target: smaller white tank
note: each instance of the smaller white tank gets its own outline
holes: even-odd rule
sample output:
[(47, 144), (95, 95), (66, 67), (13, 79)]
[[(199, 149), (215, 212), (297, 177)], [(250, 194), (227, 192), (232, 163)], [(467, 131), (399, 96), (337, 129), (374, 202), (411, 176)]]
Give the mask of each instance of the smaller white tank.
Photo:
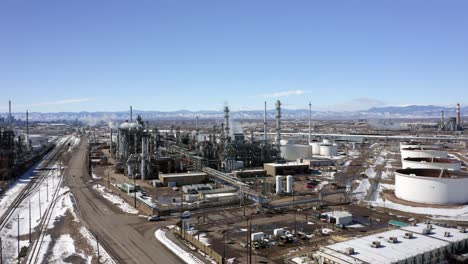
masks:
[(276, 176), (276, 194), (281, 194), (282, 192), (282, 184), (283, 176)]
[(320, 155), (323, 156), (330, 156), (328, 157), (336, 156), (337, 154), (337, 146), (335, 145), (330, 144), (326, 144), (322, 143), (320, 146)]
[(294, 185), (294, 180), (293, 176), (289, 175), (286, 178), (286, 193), (292, 193), (294, 190), (293, 183)]
[(320, 146), (322, 143), (318, 141), (314, 142), (311, 142), (310, 144), (312, 147), (312, 155), (320, 155)]
[(323, 143), (326, 144), (331, 144), (331, 141), (328, 139), (323, 139)]

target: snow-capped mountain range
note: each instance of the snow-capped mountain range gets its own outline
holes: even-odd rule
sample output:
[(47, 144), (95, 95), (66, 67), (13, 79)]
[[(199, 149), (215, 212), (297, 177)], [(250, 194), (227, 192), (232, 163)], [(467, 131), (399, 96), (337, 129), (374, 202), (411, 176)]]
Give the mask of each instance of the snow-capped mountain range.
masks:
[[(430, 105), (425, 106), (415, 105), (401, 106), (377, 107), (371, 108), (367, 110), (355, 111), (312, 111), (312, 118), (325, 120), (330, 119), (371, 119), (394, 118), (436, 118), (440, 117), (441, 110), (445, 112), (445, 118), (455, 116), (455, 107), (450, 108)], [(129, 119), (129, 111), (118, 111), (116, 112), (65, 112), (49, 113), (29, 112), (29, 119), (32, 121), (71, 121), (75, 120), (84, 121), (95, 121), (124, 120)], [(194, 119), (197, 115), (201, 119), (222, 119), (224, 114), (222, 111), (191, 111), (187, 110), (171, 111), (147, 111), (133, 110), (134, 115), (140, 115), (146, 120), (163, 120), (186, 119)], [(263, 119), (263, 110), (241, 110), (239, 111), (231, 111), (230, 116), (234, 119)], [(299, 109), (295, 110), (287, 109), (282, 109), (282, 117), (285, 119), (306, 119), (309, 115), (309, 109)], [(25, 113), (13, 113), (12, 115), (17, 119), (25, 120)], [(267, 110), (268, 119), (273, 119), (275, 115), (275, 110)], [(462, 115), (468, 112), (468, 107), (461, 108)], [(0, 116), (6, 117), (8, 113), (2, 113)]]

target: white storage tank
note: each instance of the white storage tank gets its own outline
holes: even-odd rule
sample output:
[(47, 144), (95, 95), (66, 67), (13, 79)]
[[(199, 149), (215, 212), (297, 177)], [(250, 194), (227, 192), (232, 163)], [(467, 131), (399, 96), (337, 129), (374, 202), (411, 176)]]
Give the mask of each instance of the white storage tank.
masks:
[(299, 159), (310, 158), (312, 157), (312, 147), (309, 145), (289, 144), (290, 145), (286, 145), (280, 146), (281, 152), (282, 157), (286, 160), (290, 161)]
[(402, 160), (402, 168), (405, 169), (409, 168), (416, 169), (441, 169), (456, 170), (460, 170), (461, 168), (461, 163), (460, 161), (456, 159), (444, 158), (407, 158)]
[(335, 145), (322, 143), (320, 146), (320, 155), (323, 156), (336, 156), (337, 154), (337, 146)]
[(440, 149), (444, 146), (436, 144), (434, 144), (426, 143), (422, 142), (411, 141), (413, 142), (401, 142), (400, 145), (400, 151), (405, 148), (429, 148)]
[(294, 189), (294, 180), (293, 176), (289, 175), (286, 178), (286, 193), (293, 193)]
[(282, 186), (283, 176), (276, 176), (276, 194), (281, 194), (282, 192)]
[(402, 161), (407, 158), (433, 158), (431, 157), (438, 158), (447, 158), (448, 156), (448, 152), (444, 150), (437, 148), (424, 148), (418, 147), (416, 148), (403, 148), (401, 151), (401, 155)]
[(313, 141), (315, 142), (311, 142), (310, 144), (312, 148), (312, 155), (320, 155), (320, 146), (322, 143), (318, 141)]
[(468, 203), (468, 176), (468, 172), (431, 169), (402, 169), (395, 172), (395, 195), (401, 199), (414, 202), (428, 204), (463, 204)]
[(331, 141), (328, 139), (323, 139), (323, 143), (326, 144), (331, 144)]

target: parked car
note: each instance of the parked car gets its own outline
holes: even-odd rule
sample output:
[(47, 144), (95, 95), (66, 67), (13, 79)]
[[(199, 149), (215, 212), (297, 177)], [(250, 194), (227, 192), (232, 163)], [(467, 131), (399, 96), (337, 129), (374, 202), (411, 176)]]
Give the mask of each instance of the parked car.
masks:
[(160, 221), (161, 220), (160, 216), (159, 216), (153, 215), (155, 216), (150, 216), (148, 217), (148, 221)]

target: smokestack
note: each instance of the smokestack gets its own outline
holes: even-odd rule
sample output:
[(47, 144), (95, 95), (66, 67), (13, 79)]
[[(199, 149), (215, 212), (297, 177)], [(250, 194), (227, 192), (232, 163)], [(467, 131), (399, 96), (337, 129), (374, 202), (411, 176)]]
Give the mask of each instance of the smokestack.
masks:
[(264, 140), (266, 144), (267, 141), (267, 136), (268, 138), (267, 133), (267, 103), (265, 100), (264, 105)]
[(198, 124), (199, 116), (196, 116), (196, 142), (198, 142), (199, 133), (199, 129)]
[(130, 123), (134, 122), (133, 121), (132, 116), (133, 118), (132, 106), (130, 106)]
[(26, 110), (26, 145), (28, 152), (30, 148), (29, 143), (29, 125), (28, 114), (28, 110)]
[(112, 128), (110, 128), (110, 155), (112, 159), (113, 157), (113, 137), (112, 137), (113, 135)]
[(227, 106), (225, 106), (224, 111), (225, 127), (224, 126), (225, 134), (225, 135), (226, 140), (230, 135), (229, 128), (230, 130), (229, 125), (229, 107)]
[(441, 122), (440, 120), (441, 124), (441, 127), (443, 127), (445, 122), (444, 119), (444, 111), (441, 111)]
[(460, 103), (457, 103), (456, 110), (456, 121), (457, 125), (461, 125), (461, 121), (460, 108)]
[(280, 129), (281, 123), (280, 118), (281, 120), (281, 104), (280, 100), (277, 100), (276, 105), (276, 135), (277, 147), (279, 151), (280, 149), (280, 144), (281, 134)]
[(9, 101), (9, 108), (8, 123), (8, 127), (10, 131), (11, 129), (11, 101)]
[(312, 113), (311, 106), (311, 102), (309, 102), (309, 130), (308, 141), (310, 146), (311, 140), (311, 119)]

